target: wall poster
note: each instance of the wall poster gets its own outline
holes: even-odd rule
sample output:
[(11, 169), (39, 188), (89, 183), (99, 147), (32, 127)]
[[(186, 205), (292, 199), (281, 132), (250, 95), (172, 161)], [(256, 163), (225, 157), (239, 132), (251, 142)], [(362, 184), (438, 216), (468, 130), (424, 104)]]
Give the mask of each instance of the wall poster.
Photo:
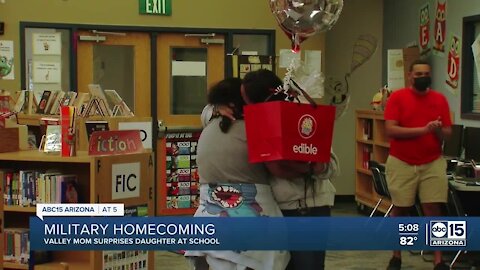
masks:
[(255, 71), (261, 69), (265, 69), (269, 70), (274, 71), (274, 62), (272, 56), (248, 55), (233, 55), (233, 76), (243, 79), (246, 74), (251, 71)]
[(447, 5), (446, 0), (437, 0), (435, 16), (434, 34), (434, 39), (435, 45), (434, 43), (433, 50), (434, 54), (439, 55), (443, 55), (445, 50), (444, 49), (445, 45), (446, 33), (446, 14), (447, 10), (446, 9)]
[(188, 131), (184, 132), (170, 132), (166, 134), (166, 209), (196, 209), (199, 205), (199, 178), (197, 170), (196, 157), (197, 145), (201, 130), (192, 132)]
[(420, 8), (419, 17), (419, 42), (421, 51), (420, 54), (421, 55), (427, 54), (430, 50), (430, 17), (429, 4), (427, 3)]
[(447, 65), (447, 78), (446, 83), (449, 89), (453, 94), (458, 87), (459, 75), (461, 63), (460, 64), (461, 46), (461, 40), (460, 36), (454, 34), (450, 34), (450, 39), (449, 37), (450, 42), (449, 47)]
[(0, 79), (7, 80), (14, 80), (14, 51), (13, 41), (4, 40), (0, 40)]
[(60, 83), (61, 81), (61, 63), (59, 62), (44, 62), (34, 61), (33, 64), (33, 82), (38, 83)]
[(61, 32), (55, 33), (33, 33), (32, 37), (33, 43), (33, 55), (61, 55)]

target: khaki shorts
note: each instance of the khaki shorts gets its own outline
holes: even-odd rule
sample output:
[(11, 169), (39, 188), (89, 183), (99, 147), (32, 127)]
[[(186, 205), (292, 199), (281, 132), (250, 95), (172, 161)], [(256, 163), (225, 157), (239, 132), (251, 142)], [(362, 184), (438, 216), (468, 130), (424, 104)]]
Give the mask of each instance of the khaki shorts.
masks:
[(392, 202), (395, 206), (402, 207), (409, 207), (414, 205), (417, 193), (421, 203), (446, 203), (448, 194), (448, 182), (446, 174), (446, 162), (442, 157), (429, 163), (421, 165), (411, 165), (400, 160), (392, 156), (389, 156), (386, 163), (386, 175), (389, 191), (391, 195)]

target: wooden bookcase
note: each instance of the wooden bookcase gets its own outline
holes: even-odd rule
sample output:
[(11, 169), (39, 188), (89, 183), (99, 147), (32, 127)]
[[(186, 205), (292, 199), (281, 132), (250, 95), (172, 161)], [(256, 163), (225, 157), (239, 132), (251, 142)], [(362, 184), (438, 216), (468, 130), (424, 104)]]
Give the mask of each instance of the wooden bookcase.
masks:
[[(90, 156), (85, 152), (78, 152), (76, 157), (62, 157), (58, 155), (50, 155), (35, 150), (6, 153), (0, 153), (0, 163), (2, 169), (21, 170), (44, 170), (55, 169), (67, 174), (76, 174), (78, 178), (79, 202), (84, 203), (125, 203), (125, 208), (140, 206), (148, 208), (148, 216), (154, 216), (154, 171), (153, 154), (149, 152), (134, 154), (103, 156)], [(65, 264), (69, 270), (103, 269), (103, 251), (52, 251), (53, 261), (43, 264), (37, 264), (30, 268), (26, 265), (3, 262), (3, 269), (37, 269), (41, 270), (54, 269), (66, 269)], [(116, 164), (123, 167), (132, 164), (139, 164), (139, 196), (116, 200), (112, 198), (113, 183), (115, 176), (114, 168)], [(29, 207), (4, 205), (3, 197), (0, 201), (0, 217), (3, 221), (0, 227), (3, 236), (4, 228), (28, 228), (29, 217), (35, 214), (36, 210), (34, 206)], [(154, 252), (148, 251), (148, 269), (154, 270)], [(0, 263), (3, 259), (3, 246), (1, 256)], [(2, 184), (2, 196), (3, 194), (3, 182)], [(0, 244), (4, 244), (3, 239)]]
[[(355, 195), (357, 203), (361, 205), (373, 208), (380, 198), (374, 189), (373, 184), (372, 174), (368, 167), (368, 160), (374, 160), (380, 163), (385, 163), (387, 159), (390, 145), (385, 134), (385, 125), (383, 116), (383, 112), (370, 110), (356, 110), (356, 128), (355, 143), (356, 147), (355, 154), (355, 180), (356, 184)], [(385, 212), (390, 204), (388, 200), (383, 200), (378, 210)]]
[[(78, 117), (76, 121), (76, 131), (77, 135), (76, 140), (76, 147), (77, 151), (88, 151), (88, 138), (86, 129), (85, 124), (86, 121), (106, 121), (108, 124), (110, 130), (118, 130), (120, 123), (131, 122), (152, 122), (152, 117), (125, 116), (117, 116), (113, 117), (99, 116), (90, 116), (86, 118)], [(40, 119), (43, 118), (60, 119), (60, 115), (49, 115), (31, 114), (27, 114), (19, 113), (17, 115), (18, 123), (23, 125), (27, 125), (31, 129), (35, 131), (35, 133), (40, 133)], [(41, 137), (38, 136), (37, 140), (40, 141)], [(148, 134), (148, 136), (152, 136), (152, 134)], [(150, 140), (153, 138), (146, 138)]]

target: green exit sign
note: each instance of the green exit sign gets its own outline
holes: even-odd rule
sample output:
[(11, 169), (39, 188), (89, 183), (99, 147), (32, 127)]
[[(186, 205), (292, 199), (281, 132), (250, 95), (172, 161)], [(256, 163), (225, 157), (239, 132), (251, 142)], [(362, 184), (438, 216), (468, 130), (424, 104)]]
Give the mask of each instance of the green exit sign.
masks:
[(171, 1), (172, 0), (139, 0), (139, 10), (140, 14), (161, 15), (171, 15), (172, 8)]

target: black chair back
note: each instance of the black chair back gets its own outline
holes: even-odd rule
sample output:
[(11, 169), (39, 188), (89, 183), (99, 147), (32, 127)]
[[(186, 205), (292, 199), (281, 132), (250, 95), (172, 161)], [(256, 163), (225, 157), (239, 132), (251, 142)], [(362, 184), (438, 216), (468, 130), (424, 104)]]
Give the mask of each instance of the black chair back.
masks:
[(457, 125), (455, 124), (451, 126), (452, 134), (448, 138), (444, 139), (443, 146), (443, 155), (449, 157), (453, 157), (460, 158), (463, 148), (463, 140), (464, 126), (462, 125)]
[(390, 194), (388, 190), (388, 186), (387, 184), (385, 172), (385, 167), (377, 162), (372, 160), (370, 161), (369, 162), (369, 167), (372, 174), (374, 188), (377, 194), (384, 197), (389, 198), (390, 198)]
[(461, 202), (458, 194), (454, 186), (450, 183), (449, 182), (448, 199), (447, 206), (448, 214), (452, 216), (457, 216), (462, 217), (467, 216), (464, 210), (463, 206)]

